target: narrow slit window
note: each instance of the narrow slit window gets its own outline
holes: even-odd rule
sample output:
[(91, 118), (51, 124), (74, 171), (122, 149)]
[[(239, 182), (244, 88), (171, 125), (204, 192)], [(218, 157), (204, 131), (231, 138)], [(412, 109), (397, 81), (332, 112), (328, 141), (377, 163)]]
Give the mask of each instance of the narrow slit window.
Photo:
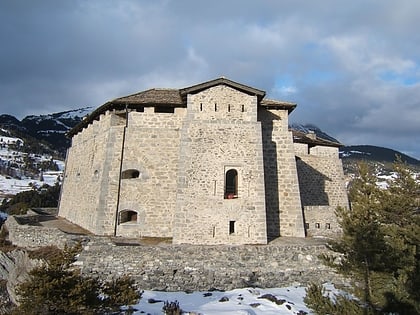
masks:
[(229, 234), (234, 234), (235, 232), (235, 221), (229, 221)]
[(229, 103), (228, 105), (228, 112), (232, 111), (231, 110), (231, 107)]
[(217, 103), (215, 103), (214, 105), (215, 113), (217, 110)]
[(327, 229), (331, 229), (331, 227), (330, 223), (326, 223), (325, 229), (326, 228)]
[(245, 109), (243, 104), (242, 106), (241, 104), (241, 111), (244, 112), (245, 110), (243, 109)]
[(227, 199), (233, 199), (238, 197), (238, 174), (237, 170), (233, 169), (230, 169), (226, 172), (225, 177), (225, 193), (224, 198)]
[(200, 105), (200, 111), (203, 111), (203, 106), (201, 102)]
[(315, 223), (315, 228), (319, 229), (320, 227), (320, 223)]

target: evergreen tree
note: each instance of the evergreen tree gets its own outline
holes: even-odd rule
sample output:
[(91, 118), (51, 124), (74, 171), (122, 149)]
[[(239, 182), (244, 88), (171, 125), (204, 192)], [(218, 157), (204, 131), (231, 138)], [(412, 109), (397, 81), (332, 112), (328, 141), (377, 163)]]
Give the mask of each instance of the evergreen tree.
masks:
[(118, 278), (110, 282), (101, 282), (97, 279), (91, 277), (83, 276), (78, 269), (74, 268), (72, 264), (75, 260), (75, 256), (80, 251), (80, 245), (72, 248), (67, 247), (62, 251), (49, 248), (37, 253), (46, 259), (46, 263), (41, 266), (34, 269), (30, 272), (30, 280), (22, 284), (18, 288), (19, 300), (20, 305), (15, 309), (14, 314), (48, 315), (49, 314), (106, 314), (118, 311), (121, 306), (136, 303), (140, 296), (135, 288), (132, 280), (127, 277)]
[(366, 163), (359, 164), (359, 177), (352, 184), (350, 191), (351, 209), (338, 208), (336, 212), (342, 231), (341, 237), (336, 240), (329, 242), (328, 246), (334, 253), (322, 257), (326, 264), (345, 276), (351, 281), (352, 288), (351, 292), (356, 299), (352, 301), (344, 297), (336, 297), (332, 300), (324, 295), (320, 286), (313, 285), (308, 288), (305, 302), (318, 314), (380, 314), (386, 312), (393, 312), (397, 314), (416, 314), (420, 311), (419, 296), (419, 241), (420, 229), (418, 207), (420, 192), (419, 183), (412, 176), (406, 165), (397, 160), (394, 167), (397, 178), (389, 182), (389, 188), (385, 190), (377, 188), (376, 178)]

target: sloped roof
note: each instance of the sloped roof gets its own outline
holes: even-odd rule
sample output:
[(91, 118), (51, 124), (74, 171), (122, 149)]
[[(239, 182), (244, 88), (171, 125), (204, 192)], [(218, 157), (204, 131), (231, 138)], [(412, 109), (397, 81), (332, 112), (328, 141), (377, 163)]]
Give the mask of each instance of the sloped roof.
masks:
[(265, 91), (259, 90), (251, 87), (228, 79), (223, 77), (188, 87), (180, 90), (182, 95), (193, 94), (197, 93), (203, 90), (219, 85), (224, 85), (229, 86), (250, 95), (254, 95), (257, 96), (259, 101), (265, 96)]
[(265, 91), (260, 90), (222, 77), (181, 89), (174, 89), (154, 88), (126, 96), (121, 97), (107, 102), (96, 109), (81, 122), (66, 134), (71, 137), (79, 132), (88, 125), (98, 118), (108, 110), (118, 109), (116, 110), (133, 109), (144, 107), (158, 106), (167, 107), (187, 107), (187, 95), (198, 93), (208, 88), (220, 85), (226, 85), (247, 94), (256, 96), (260, 105), (267, 108), (280, 109), (287, 109), (290, 113), (297, 105), (293, 103), (271, 100), (265, 100)]
[(261, 99), (260, 105), (268, 109), (284, 109), (289, 111), (289, 113), (295, 109), (297, 105), (296, 103), (282, 101), (267, 99), (263, 99), (262, 101)]
[(314, 133), (306, 133), (298, 130), (292, 129), (293, 138), (293, 142), (298, 143), (303, 143), (312, 146), (320, 145), (321, 146), (340, 147), (345, 146), (339, 142), (332, 141), (319, 137)]

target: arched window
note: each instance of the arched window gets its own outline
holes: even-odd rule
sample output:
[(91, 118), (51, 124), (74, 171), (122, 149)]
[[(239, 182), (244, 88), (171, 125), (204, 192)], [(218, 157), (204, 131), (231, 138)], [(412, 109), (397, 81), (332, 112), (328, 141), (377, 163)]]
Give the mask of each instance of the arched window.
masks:
[(225, 191), (224, 198), (227, 199), (233, 199), (238, 197), (238, 174), (237, 170), (233, 169), (230, 169), (226, 172), (225, 177)]
[(120, 224), (129, 222), (133, 223), (137, 223), (137, 212), (132, 210), (124, 210), (120, 212), (119, 217), (119, 222)]
[(135, 178), (139, 178), (140, 174), (140, 172), (138, 170), (134, 169), (129, 169), (122, 172), (122, 179), (128, 179)]

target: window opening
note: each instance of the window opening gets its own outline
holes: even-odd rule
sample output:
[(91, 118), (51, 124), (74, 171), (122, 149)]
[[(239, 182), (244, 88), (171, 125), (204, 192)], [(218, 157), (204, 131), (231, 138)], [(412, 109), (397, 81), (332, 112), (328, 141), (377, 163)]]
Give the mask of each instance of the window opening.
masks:
[(315, 228), (319, 229), (320, 227), (320, 223), (315, 223)]
[(230, 104), (228, 104), (228, 112), (232, 111), (231, 110)]
[(132, 210), (124, 210), (120, 212), (120, 219), (119, 217), (120, 224), (129, 222), (134, 223), (138, 222), (137, 221), (137, 212)]
[(244, 105), (241, 105), (241, 111), (244, 112)]
[(330, 223), (326, 223), (326, 229), (331, 229), (331, 227)]
[(142, 106), (143, 107), (138, 107), (136, 108), (136, 112), (144, 112), (144, 107)]
[(200, 103), (200, 111), (204, 110), (203, 109), (202, 103)]
[(309, 223), (305, 223), (305, 229), (309, 229), (310, 227)]
[(225, 179), (225, 193), (224, 198), (227, 199), (233, 199), (238, 197), (238, 174), (237, 170), (233, 169), (231, 169), (226, 172)]
[(175, 108), (173, 107), (166, 107), (158, 106), (160, 107), (155, 107), (154, 110), (155, 113), (173, 113), (175, 112)]
[(215, 113), (217, 110), (217, 103), (215, 103), (214, 105)]
[(235, 221), (229, 221), (229, 234), (234, 234), (235, 232)]
[(122, 179), (128, 179), (135, 178), (139, 178), (140, 174), (140, 172), (138, 170), (134, 169), (129, 169), (122, 172)]

